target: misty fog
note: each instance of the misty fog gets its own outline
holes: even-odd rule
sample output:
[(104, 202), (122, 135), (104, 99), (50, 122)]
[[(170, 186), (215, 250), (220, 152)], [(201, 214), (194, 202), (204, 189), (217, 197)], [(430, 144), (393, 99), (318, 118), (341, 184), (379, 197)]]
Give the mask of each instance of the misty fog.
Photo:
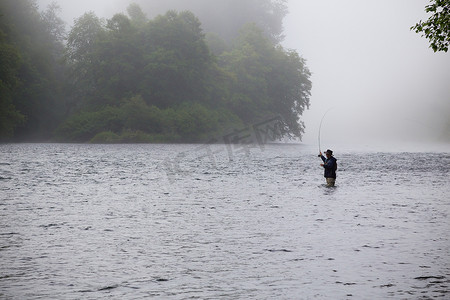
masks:
[(450, 197), (450, 53), (432, 51), (427, 40), (409, 28), (429, 17), (424, 11), (430, 0), (0, 0), (0, 299), (12, 299), (350, 299), (450, 299)]
[[(334, 108), (323, 121), (322, 142), (323, 146), (349, 142), (375, 144), (387, 142), (404, 143), (450, 141), (450, 87), (448, 83), (450, 76), (450, 55), (446, 53), (434, 53), (428, 46), (428, 41), (409, 29), (417, 22), (428, 18), (424, 10), (428, 0), (368, 1), (349, 0), (337, 1), (329, 0), (321, 1), (291, 0), (288, 5), (290, 10), (285, 18), (282, 46), (296, 50), (305, 59), (312, 73), (311, 78), (313, 85), (310, 109), (305, 112), (302, 118), (307, 126), (303, 141), (309, 144), (316, 144), (320, 120), (327, 109)], [(163, 13), (169, 9), (193, 11), (206, 25), (209, 18), (220, 18), (223, 24), (222, 32), (236, 30), (238, 16), (227, 15), (227, 6), (238, 1), (175, 0), (163, 1), (92, 0), (70, 1), (58, 0), (62, 10), (61, 14), (70, 29), (74, 19), (87, 11), (94, 11), (99, 17), (108, 18), (118, 12), (123, 12), (131, 2), (140, 4), (149, 18)], [(39, 0), (39, 5), (43, 10), (50, 0)]]
[(429, 41), (408, 29), (421, 19), (425, 21), (428, 17), (424, 11), (428, 1), (337, 1), (290, 1), (290, 12), (285, 21), (286, 39), (284, 45), (298, 50), (306, 59), (313, 73), (312, 108), (304, 114), (307, 127), (304, 141), (314, 142), (317, 137), (317, 128), (324, 111), (330, 107), (334, 107), (324, 121), (322, 132), (324, 141), (337, 142), (355, 141), (370, 144), (386, 141), (398, 143), (444, 140), (449, 141), (450, 89), (448, 83), (450, 76), (450, 55), (446, 53), (435, 53), (427, 46)]

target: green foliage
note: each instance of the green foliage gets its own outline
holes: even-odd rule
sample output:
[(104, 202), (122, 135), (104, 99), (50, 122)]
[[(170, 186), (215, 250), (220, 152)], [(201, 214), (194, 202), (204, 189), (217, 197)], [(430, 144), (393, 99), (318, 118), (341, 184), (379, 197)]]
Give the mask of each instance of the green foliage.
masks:
[(209, 110), (205, 107), (197, 103), (191, 104), (185, 103), (175, 111), (172, 121), (175, 127), (175, 132), (182, 137), (186, 141), (192, 140), (196, 141), (208, 138), (208, 135), (217, 131), (219, 126), (217, 112)]
[(1, 82), (1, 117), (2, 128), (0, 137), (5, 138), (13, 136), (20, 139), (49, 138), (51, 132), (58, 122), (62, 108), (61, 101), (63, 97), (62, 88), (64, 84), (63, 68), (58, 62), (62, 56), (63, 47), (62, 40), (64, 24), (56, 15), (58, 8), (54, 3), (44, 12), (40, 15), (35, 1), (29, 0), (1, 0), (0, 5), (0, 40)]
[(432, 48), (434, 52), (441, 51), (447, 52), (450, 42), (450, 0), (431, 0), (430, 5), (426, 6), (425, 11), (432, 14), (426, 22), (420, 21), (410, 29), (413, 30), (417, 33), (421, 33), (429, 40), (430, 44), (430, 48)]
[(162, 110), (154, 106), (147, 105), (139, 95), (124, 101), (121, 106), (117, 107), (108, 106), (98, 111), (85, 111), (74, 115), (64, 122), (56, 131), (56, 135), (60, 141), (79, 142), (89, 141), (94, 142), (140, 142), (165, 141), (176, 142), (199, 141), (205, 140), (215, 134), (224, 134), (224, 130), (229, 129), (236, 125), (242, 126), (238, 118), (228, 111), (224, 110), (211, 110), (198, 103), (185, 103), (175, 108), (169, 108)]
[(104, 30), (102, 21), (92, 12), (88, 12), (79, 18), (75, 20), (74, 25), (68, 36), (67, 43), (67, 55), (70, 62), (77, 63), (83, 62), (90, 63), (90, 59), (95, 50), (94, 46), (103, 30)]
[(0, 109), (0, 138), (8, 138), (14, 136), (14, 129), (25, 122), (25, 118), (15, 107), (12, 100), (12, 94), (19, 84), (18, 73), (21, 62), (18, 50), (13, 46), (6, 42), (4, 33), (0, 29)]
[(214, 55), (218, 56), (222, 54), (226, 51), (228, 47), (225, 41), (218, 35), (214, 33), (210, 33), (206, 34), (206, 42), (210, 50)]
[[(212, 60), (197, 18), (192, 13), (186, 12), (179, 13), (169, 12), (163, 16), (159, 16), (143, 25), (143, 15), (139, 19), (139, 26), (125, 15), (118, 14), (104, 24), (92, 13), (86, 14), (77, 20), (69, 34), (67, 55), (72, 71), (73, 99), (83, 99), (81, 106), (90, 106), (96, 108), (106, 105), (119, 105), (119, 99), (127, 98), (140, 93), (148, 102), (163, 108), (178, 104), (184, 101), (193, 101), (202, 97), (203, 87), (202, 82)], [(135, 14), (139, 15), (135, 6), (131, 11), (133, 18), (139, 18)], [(76, 102), (72, 105), (75, 107), (80, 104)]]
[(83, 142), (88, 141), (93, 138), (97, 134), (106, 131), (116, 132), (122, 128), (122, 123), (120, 117), (120, 109), (108, 106), (103, 109), (98, 111), (88, 111), (79, 113), (66, 120), (56, 131), (57, 140), (73, 142)]
[(299, 117), (309, 105), (310, 91), (312, 86), (309, 79), (310, 73), (303, 59), (294, 51), (286, 51), (282, 47), (273, 45), (264, 35), (262, 31), (254, 23), (243, 28), (234, 48), (229, 52), (225, 52), (220, 58), (222, 67), (231, 73), (234, 78), (231, 89), (233, 93), (229, 105), (230, 109), (246, 123), (250, 124), (274, 115), (282, 116), (287, 125), (288, 133), (300, 138), (304, 130), (304, 125), (299, 122)]
[[(41, 15), (42, 22), (44, 26), (45, 30), (55, 43), (61, 43), (64, 41), (66, 33), (65, 28), (65, 23), (58, 15), (61, 11), (60, 6), (56, 2), (52, 2), (48, 7), (46, 11), (44, 11)], [(60, 47), (60, 44), (55, 45)]]
[(148, 21), (147, 17), (143, 11), (142, 10), (140, 6), (135, 3), (133, 3), (128, 6), (127, 11), (127, 12), (130, 17), (131, 21), (135, 27), (143, 27)]
[(157, 134), (162, 132), (164, 127), (163, 118), (162, 113), (160, 109), (154, 106), (148, 106), (144, 101), (141, 96), (136, 96), (127, 101), (121, 106), (120, 113), (120, 117), (123, 123), (124, 128)]
[(120, 138), (122, 143), (148, 143), (153, 142), (153, 140), (152, 136), (144, 132), (138, 131), (127, 131), (123, 132)]
[[(74, 25), (68, 35), (66, 51), (66, 61), (69, 72), (69, 79), (67, 83), (71, 93), (68, 103), (69, 109), (77, 109), (87, 104), (88, 98), (95, 99), (102, 98), (97, 94), (97, 81), (101, 80), (98, 76), (100, 70), (97, 69), (101, 62), (96, 55), (96, 47), (102, 33), (104, 33), (104, 24), (92, 11), (75, 20)], [(86, 100), (83, 104), (82, 100)]]
[(101, 144), (109, 144), (120, 143), (121, 139), (121, 137), (117, 134), (111, 131), (106, 131), (96, 134), (90, 141), (90, 143)]
[[(63, 25), (57, 17), (58, 7), (53, 4), (41, 15), (31, 0), (4, 0), (0, 6), (13, 14), (8, 18), (0, 18), (0, 90), (2, 97), (0, 102), (1, 130), (2, 136), (12, 136), (19, 130), (19, 137), (36, 131), (48, 136), (53, 132), (56, 140), (70, 142), (120, 143), (155, 142), (200, 142), (279, 115), (285, 120), (285, 135), (301, 137), (305, 127), (298, 118), (309, 105), (311, 85), (310, 74), (304, 60), (294, 51), (288, 51), (281, 47), (260, 23), (248, 24), (242, 27), (239, 35), (231, 42), (225, 43), (218, 34), (206, 38), (199, 20), (192, 12), (169, 12), (149, 20), (137, 4), (128, 7), (128, 15), (118, 14), (107, 20), (101, 20), (91, 11), (76, 20), (67, 37), (64, 56), (62, 50)], [(271, 7), (277, 3), (279, 11), (283, 11), (285, 1), (267, 1), (260, 2)], [(64, 57), (63, 64), (58, 63)]]
[(159, 16), (150, 22), (144, 35), (144, 39), (149, 42), (144, 45), (145, 52), (147, 53), (144, 59), (145, 73), (145, 81), (150, 84), (150, 93), (141, 93), (152, 103), (161, 107), (168, 107), (186, 101), (191, 101), (198, 100), (202, 97), (203, 91), (203, 81), (205, 78), (206, 72), (211, 62), (211, 57), (202, 32), (199, 21), (192, 13), (188, 12), (177, 13), (173, 11), (170, 11), (163, 16)]
[(14, 133), (16, 127), (23, 124), (26, 119), (24, 115), (19, 112), (13, 104), (11, 100), (10, 91), (8, 87), (0, 80), (0, 96), (1, 94), (0, 103), (0, 140), (13, 137)]

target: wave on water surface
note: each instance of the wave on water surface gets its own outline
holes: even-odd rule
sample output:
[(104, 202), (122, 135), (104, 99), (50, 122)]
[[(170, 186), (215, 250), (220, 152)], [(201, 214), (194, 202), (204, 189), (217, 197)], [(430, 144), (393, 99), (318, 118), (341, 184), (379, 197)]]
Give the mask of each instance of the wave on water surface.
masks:
[(150, 297), (179, 299), (196, 298), (208, 299), (315, 298), (323, 299), (448, 298), (450, 287), (449, 220), (450, 210), (450, 151), (417, 152), (348, 150), (333, 149), (338, 160), (338, 175), (336, 188), (326, 188), (316, 148), (299, 144), (242, 148), (225, 145), (106, 145), (12, 144), (0, 146), (0, 275), (0, 298), (21, 299), (62, 298), (66, 299), (95, 298), (142, 299)]

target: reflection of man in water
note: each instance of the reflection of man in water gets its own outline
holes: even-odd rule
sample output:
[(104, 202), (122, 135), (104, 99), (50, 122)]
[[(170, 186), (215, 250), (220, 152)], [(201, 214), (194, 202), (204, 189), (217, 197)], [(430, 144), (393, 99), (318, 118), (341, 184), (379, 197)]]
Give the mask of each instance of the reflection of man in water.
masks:
[(332, 187), (335, 185), (336, 175), (337, 166), (337, 162), (336, 158), (333, 157), (333, 152), (332, 150), (328, 150), (324, 153), (326, 154), (326, 159), (322, 154), (322, 152), (320, 152), (319, 156), (323, 161), (324, 163), (320, 165), (324, 168), (324, 176), (326, 179), (327, 185), (328, 187)]

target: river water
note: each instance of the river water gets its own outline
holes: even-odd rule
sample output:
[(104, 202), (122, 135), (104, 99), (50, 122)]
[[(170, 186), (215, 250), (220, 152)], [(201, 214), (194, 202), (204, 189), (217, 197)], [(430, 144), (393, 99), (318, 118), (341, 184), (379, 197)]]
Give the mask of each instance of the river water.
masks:
[(431, 151), (333, 149), (338, 160), (337, 187), (327, 189), (316, 148), (298, 144), (275, 144), (251, 148), (226, 145), (76, 145), (54, 144), (14, 144), (0, 146), (0, 299), (11, 299), (175, 299), (450, 299), (450, 152), (449, 147)]

